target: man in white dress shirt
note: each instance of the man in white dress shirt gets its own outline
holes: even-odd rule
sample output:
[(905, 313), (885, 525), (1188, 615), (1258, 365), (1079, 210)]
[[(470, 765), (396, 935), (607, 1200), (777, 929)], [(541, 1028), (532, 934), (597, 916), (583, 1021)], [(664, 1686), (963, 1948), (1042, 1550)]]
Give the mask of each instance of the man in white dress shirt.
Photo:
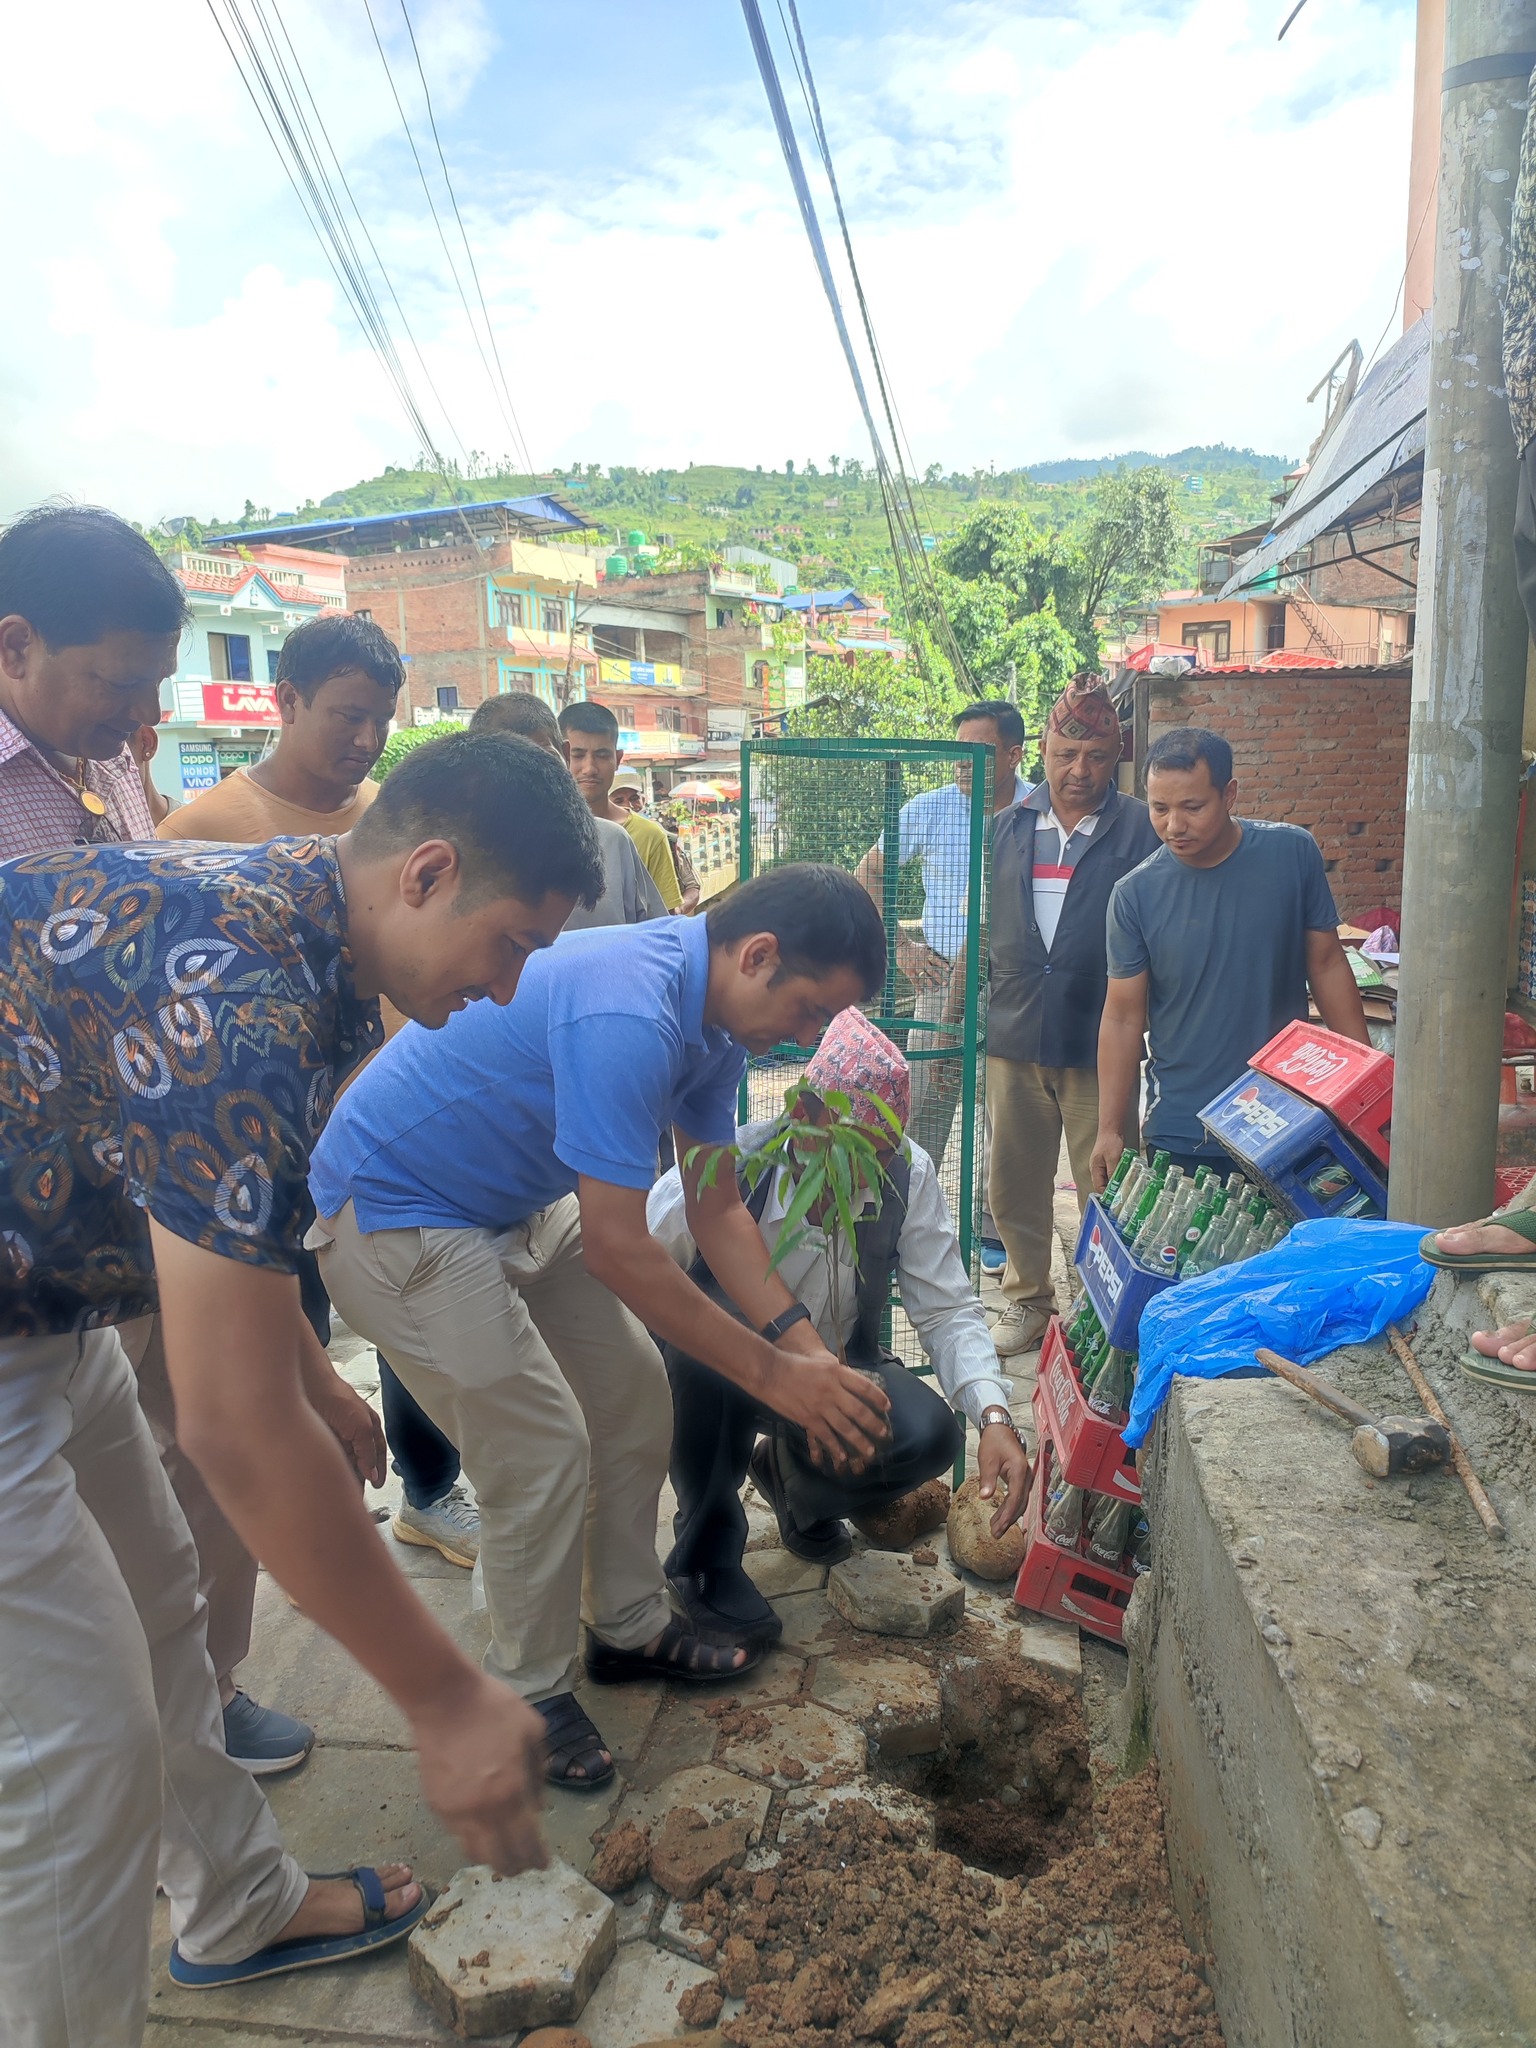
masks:
[[(843, 1249), (838, 1291), (841, 1328), (834, 1323), (825, 1241), (817, 1227), (778, 1270), (828, 1348), (878, 1375), (890, 1402), (890, 1441), (862, 1471), (835, 1474), (811, 1462), (802, 1433), (768, 1414), (722, 1376), (671, 1346), (662, 1346), (675, 1399), (671, 1476), (679, 1503), (666, 1571), (695, 1628), (709, 1640), (736, 1643), (774, 1640), (783, 1625), (742, 1567), (748, 1525), (739, 1493), (748, 1471), (776, 1511), (785, 1547), (815, 1562), (835, 1562), (852, 1548), (843, 1517), (882, 1508), (951, 1466), (963, 1441), (963, 1417), (980, 1430), (979, 1472), (986, 1499), (1004, 1482), (1007, 1495), (993, 1519), (998, 1534), (1023, 1512), (1031, 1467), (1013, 1425), (985, 1316), (973, 1292), (933, 1163), (920, 1147), (896, 1139), (874, 1103), (883, 1103), (905, 1127), (912, 1089), (906, 1058), (855, 1008), (836, 1017), (804, 1076), (809, 1091), (843, 1093), (886, 1156), (888, 1181), (878, 1213), (868, 1202), (853, 1247)], [(687, 1229), (682, 1183), (675, 1169), (655, 1186), (646, 1204), (648, 1229), (707, 1292), (715, 1287)], [(915, 1375), (880, 1346), (880, 1328), (893, 1274), (938, 1386)], [(743, 1196), (772, 1248), (795, 1190), (772, 1171)], [(743, 1152), (757, 1149), (775, 1128), (768, 1121), (738, 1130)]]

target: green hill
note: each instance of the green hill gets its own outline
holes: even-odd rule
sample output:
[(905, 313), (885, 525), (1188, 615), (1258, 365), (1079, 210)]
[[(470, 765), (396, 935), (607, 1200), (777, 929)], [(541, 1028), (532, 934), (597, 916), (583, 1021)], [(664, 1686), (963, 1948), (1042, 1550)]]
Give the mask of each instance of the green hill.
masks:
[[(218, 519), (197, 529), (208, 536), (240, 527), (346, 513), (359, 517), (444, 504), (552, 491), (585, 517), (598, 540), (611, 543), (637, 530), (659, 545), (694, 551), (741, 543), (797, 562), (802, 586), (850, 583), (889, 593), (894, 577), (877, 485), (858, 457), (775, 470), (713, 464), (654, 469), (580, 462), (562, 471), (529, 476), (505, 470), (444, 478), (429, 469), (392, 467), (288, 514), (248, 505), (239, 519)], [(1287, 461), (1215, 444), (1158, 456), (1142, 454), (1047, 463), (1028, 469), (943, 474), (933, 464), (914, 492), (924, 530), (938, 543), (984, 501), (1022, 504), (1044, 526), (1069, 535), (1092, 507), (1097, 479), (1118, 466), (1154, 465), (1178, 476), (1185, 545), (1175, 581), (1192, 572), (1198, 544), (1260, 522), (1268, 516)]]

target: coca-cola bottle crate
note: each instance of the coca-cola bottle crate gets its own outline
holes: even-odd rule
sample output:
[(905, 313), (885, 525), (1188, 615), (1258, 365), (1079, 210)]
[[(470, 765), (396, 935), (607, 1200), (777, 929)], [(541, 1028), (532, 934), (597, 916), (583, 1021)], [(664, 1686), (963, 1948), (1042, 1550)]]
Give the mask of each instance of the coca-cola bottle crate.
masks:
[(1058, 1546), (1044, 1532), (1044, 1516), (1053, 1480), (1054, 1462), (1049, 1438), (1041, 1437), (1035, 1475), (1024, 1523), (1026, 1548), (1014, 1591), (1015, 1603), (1024, 1608), (1084, 1627), (1106, 1640), (1117, 1643), (1123, 1641), (1123, 1617), (1135, 1580), (1131, 1572), (1107, 1568), (1078, 1549)]
[(1097, 1415), (1090, 1406), (1059, 1317), (1052, 1316), (1041, 1351), (1033, 1399), (1038, 1432), (1043, 1440), (1049, 1436), (1060, 1473), (1073, 1485), (1137, 1502), (1142, 1495), (1133, 1452), (1125, 1445), (1121, 1433), (1125, 1415), (1113, 1418)]
[(1305, 1020), (1287, 1025), (1251, 1058), (1250, 1065), (1324, 1110), (1380, 1164), (1389, 1164), (1394, 1063), (1391, 1056)]

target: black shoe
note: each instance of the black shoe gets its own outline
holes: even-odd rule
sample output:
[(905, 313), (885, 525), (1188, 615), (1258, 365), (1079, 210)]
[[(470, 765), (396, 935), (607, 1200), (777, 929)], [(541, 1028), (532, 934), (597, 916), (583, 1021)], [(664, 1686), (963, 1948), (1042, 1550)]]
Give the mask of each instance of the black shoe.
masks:
[(774, 1510), (784, 1547), (809, 1563), (832, 1565), (850, 1556), (853, 1544), (845, 1521), (826, 1519), (802, 1526), (797, 1523), (789, 1505), (776, 1445), (771, 1437), (761, 1437), (754, 1448), (748, 1465), (755, 1485)]
[(668, 1575), (670, 1585), (698, 1635), (706, 1641), (723, 1647), (774, 1643), (782, 1636), (783, 1622), (743, 1569)]

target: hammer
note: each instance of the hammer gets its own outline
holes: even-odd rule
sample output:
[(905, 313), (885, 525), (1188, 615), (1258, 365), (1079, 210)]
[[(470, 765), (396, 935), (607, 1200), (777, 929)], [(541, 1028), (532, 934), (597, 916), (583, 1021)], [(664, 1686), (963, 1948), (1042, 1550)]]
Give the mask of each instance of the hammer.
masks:
[(1260, 1348), (1255, 1355), (1268, 1370), (1304, 1392), (1355, 1427), (1351, 1448), (1357, 1461), (1372, 1478), (1384, 1478), (1402, 1472), (1413, 1473), (1451, 1461), (1451, 1441), (1445, 1426), (1427, 1417), (1384, 1416), (1378, 1421), (1324, 1380), (1269, 1350)]

